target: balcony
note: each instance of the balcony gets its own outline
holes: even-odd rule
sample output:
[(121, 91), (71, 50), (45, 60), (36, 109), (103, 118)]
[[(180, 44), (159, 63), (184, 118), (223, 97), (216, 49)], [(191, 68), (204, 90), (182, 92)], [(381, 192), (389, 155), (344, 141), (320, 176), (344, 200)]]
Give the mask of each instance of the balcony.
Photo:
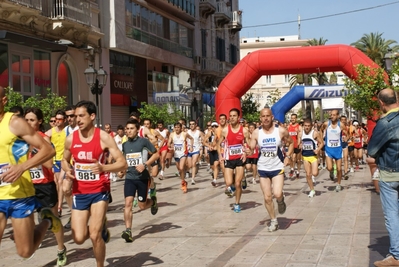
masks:
[(232, 18), (232, 13), (229, 6), (228, 8), (225, 2), (217, 2), (216, 11), (214, 15), (216, 25), (218, 26), (216, 27), (221, 27), (230, 22)]
[(19, 25), (18, 30), (13, 29), (16, 32), (33, 36), (45, 36), (49, 40), (57, 40), (64, 39), (72, 41), (77, 47), (85, 44), (98, 45), (98, 41), (103, 35), (99, 28), (98, 15), (100, 11), (96, 2), (89, 0), (54, 0), (50, 1), (46, 0), (1, 0), (0, 19), (0, 25), (3, 29), (7, 29), (8, 25)]
[(212, 58), (202, 58), (201, 66), (201, 70), (202, 74), (207, 75), (220, 75), (220, 74), (222, 70), (222, 66), (220, 61), (216, 59)]
[(242, 18), (242, 11), (240, 10), (238, 11), (233, 11), (232, 14), (232, 20), (230, 25), (230, 30), (234, 35), (237, 32), (241, 31), (242, 27), (242, 22), (241, 24)]
[[(195, 17), (196, 7), (194, 3), (192, 3), (188, 0), (142, 0), (141, 2), (147, 2), (147, 3), (172, 15), (188, 22), (192, 24), (196, 21)], [(138, 1), (139, 3), (140, 4), (140, 1)]]
[(210, 15), (215, 13), (216, 9), (216, 0), (200, 0), (199, 4), (199, 8), (200, 16), (206, 18)]

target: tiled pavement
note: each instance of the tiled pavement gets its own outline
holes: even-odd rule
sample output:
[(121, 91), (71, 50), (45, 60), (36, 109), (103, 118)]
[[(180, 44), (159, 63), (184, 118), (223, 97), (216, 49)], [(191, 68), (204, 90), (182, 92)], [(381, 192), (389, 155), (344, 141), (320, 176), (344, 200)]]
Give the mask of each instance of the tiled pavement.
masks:
[[(255, 185), (249, 184), (242, 197), (242, 212), (237, 214), (232, 211), (233, 198), (226, 197), (221, 177), (217, 188), (211, 187), (209, 175), (204, 166), (199, 170), (196, 186), (189, 185), (187, 195), (181, 192), (179, 180), (174, 174), (175, 168), (169, 168), (163, 181), (156, 179), (159, 205), (159, 211), (155, 216), (151, 215), (150, 210), (140, 211), (135, 207), (133, 226), (134, 243), (126, 243), (119, 235), (124, 228), (123, 215), (123, 180), (112, 183), (113, 203), (109, 205), (108, 224), (112, 237), (107, 245), (106, 266), (222, 266), (285, 266), (289, 267), (334, 266), (350, 266), (356, 267), (373, 266), (373, 262), (383, 258), (388, 252), (389, 240), (385, 227), (379, 198), (373, 190), (367, 165), (362, 165), (362, 169), (350, 175), (349, 180), (343, 182), (343, 190), (337, 193), (333, 182), (329, 180), (327, 170), (321, 170), (316, 187), (317, 195), (312, 200), (307, 197), (308, 191), (303, 172), (298, 180), (286, 180), (284, 189), (286, 197), (287, 209), (286, 213), (278, 217), (280, 230), (270, 233), (265, 229), (270, 220), (264, 207), (259, 184)], [(0, 254), (0, 266), (55, 266), (56, 247), (53, 235), (49, 232), (42, 246), (31, 260), (23, 260), (16, 255), (14, 244), (8, 237), (10, 229), (6, 229), (1, 245)], [(68, 266), (95, 266), (90, 240), (79, 246), (71, 241), (71, 232), (67, 230), (65, 237), (68, 250)], [(63, 223), (67, 221), (68, 213), (62, 217)]]

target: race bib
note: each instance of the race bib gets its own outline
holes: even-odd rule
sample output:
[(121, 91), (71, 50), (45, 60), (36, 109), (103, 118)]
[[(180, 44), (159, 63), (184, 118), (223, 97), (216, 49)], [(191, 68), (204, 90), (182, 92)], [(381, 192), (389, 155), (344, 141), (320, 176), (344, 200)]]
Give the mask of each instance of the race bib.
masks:
[(142, 160), (141, 153), (139, 152), (135, 153), (132, 153), (126, 154), (126, 158), (128, 167), (134, 167), (139, 165), (142, 164)]
[(339, 140), (329, 140), (329, 147), (339, 147)]
[(232, 145), (234, 146), (229, 146), (229, 155), (241, 155), (243, 154), (242, 145)]
[(361, 142), (360, 137), (355, 137), (354, 142), (356, 143), (360, 143)]
[(313, 142), (309, 141), (304, 141), (303, 144), (303, 150), (313, 150)]
[(36, 168), (34, 168), (30, 169), (30, 175), (32, 180), (40, 180), (45, 178), (42, 167), (42, 165), (41, 165)]
[(174, 150), (177, 152), (182, 152), (183, 150), (183, 144), (175, 144), (174, 146)]
[[(1, 169), (1, 168), (5, 166), (7, 166), (10, 164), (6, 163), (0, 163), (0, 175), (6, 171)], [(0, 180), (0, 186), (6, 186), (12, 184), (10, 183), (4, 182)]]
[(93, 165), (94, 164), (79, 163), (75, 163), (74, 167), (75, 171), (75, 177), (78, 181), (87, 182), (97, 181), (100, 179), (100, 175), (98, 174), (94, 174), (91, 169)]
[(276, 146), (269, 146), (267, 147), (261, 147), (261, 153), (263, 157), (274, 157), (276, 156), (276, 152), (277, 148)]
[(293, 132), (289, 132), (289, 135), (292, 136), (297, 136), (297, 132), (295, 131)]

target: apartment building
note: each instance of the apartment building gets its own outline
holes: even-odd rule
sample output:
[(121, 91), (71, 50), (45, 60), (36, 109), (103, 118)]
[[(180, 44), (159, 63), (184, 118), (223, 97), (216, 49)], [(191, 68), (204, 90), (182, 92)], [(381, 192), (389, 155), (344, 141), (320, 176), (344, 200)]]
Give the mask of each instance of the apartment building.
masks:
[[(97, 71), (101, 65), (108, 74), (108, 80), (99, 97), (100, 117), (100, 124), (111, 123), (114, 129), (118, 124), (124, 124), (130, 112), (139, 108), (142, 102), (153, 103), (174, 103), (185, 112), (188, 117), (195, 118), (206, 108), (211, 107), (214, 89), (239, 60), (239, 32), (241, 28), (241, 12), (238, 7), (238, 0), (133, 0), (129, 1), (111, 0), (107, 1), (93, 0), (3, 0), (0, 4), (0, 85), (12, 87), (26, 98), (38, 94), (44, 94), (48, 87), (58, 94), (66, 97), (69, 104), (85, 99), (96, 101), (87, 84), (84, 73), (90, 63)], [(186, 92), (197, 92), (198, 106), (193, 110), (192, 100)], [(156, 98), (157, 94), (165, 96)]]

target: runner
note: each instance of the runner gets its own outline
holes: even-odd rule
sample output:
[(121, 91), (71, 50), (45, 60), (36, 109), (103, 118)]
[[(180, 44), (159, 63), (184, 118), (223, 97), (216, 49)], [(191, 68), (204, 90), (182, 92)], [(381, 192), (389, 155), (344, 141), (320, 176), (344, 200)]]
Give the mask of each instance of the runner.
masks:
[[(246, 155), (244, 152), (244, 145), (249, 144), (249, 136), (248, 132), (239, 122), (240, 111), (236, 108), (230, 109), (229, 116), (230, 124), (222, 130), (220, 137), (217, 144), (218, 153), (220, 161), (225, 159), (225, 170), (224, 175), (226, 183), (226, 188), (231, 194), (235, 191), (230, 186), (234, 184), (236, 192), (235, 197), (235, 203), (233, 207), (234, 212), (238, 213), (241, 211), (240, 202), (242, 191), (242, 180), (244, 177), (244, 167), (246, 159)], [(226, 148), (225, 155), (222, 155), (221, 144), (224, 140), (226, 143)]]
[[(247, 156), (245, 168), (246, 168), (247, 172), (252, 172), (252, 177), (253, 175), (252, 182), (254, 184), (256, 184), (256, 178), (258, 175), (257, 164), (259, 156), (259, 151), (257, 146), (256, 146), (253, 154)], [(249, 132), (250, 138), (256, 127), (257, 126), (253, 123), (249, 123)], [(244, 179), (246, 180), (246, 176)], [(246, 186), (246, 181), (245, 184)]]
[[(288, 165), (294, 150), (294, 146), (293, 141), (286, 128), (280, 127), (273, 122), (274, 117), (270, 108), (265, 108), (260, 111), (261, 128), (258, 128), (252, 133), (249, 148), (246, 152), (252, 154), (256, 146), (259, 145), (260, 155), (258, 162), (258, 169), (260, 184), (263, 193), (266, 209), (271, 219), (270, 225), (268, 227), (268, 231), (272, 232), (278, 230), (279, 227), (274, 208), (273, 195), (277, 201), (279, 214), (284, 214), (286, 210), (286, 205), (284, 201), (283, 189), (284, 181), (284, 166)], [(289, 147), (285, 157), (283, 155), (283, 147), (282, 142)]]
[(63, 184), (64, 174), (61, 168), (61, 162), (63, 155), (66, 136), (66, 132), (64, 130), (66, 118), (66, 113), (62, 110), (58, 110), (56, 113), (56, 126), (47, 131), (46, 134), (50, 139), (51, 143), (54, 145), (56, 153), (55, 158), (53, 169), (54, 173), (55, 181), (57, 186), (58, 196), (58, 216), (62, 216), (63, 191)]
[[(160, 147), (159, 144), (163, 144), (165, 141), (163, 137), (160, 133), (160, 132), (152, 128), (152, 123), (151, 119), (144, 119), (143, 122), (143, 126), (149, 130), (151, 135), (156, 139), (156, 140), (155, 144), (153, 144), (155, 148), (159, 151)], [(149, 170), (151, 177), (151, 183), (152, 187), (154, 183), (154, 178), (158, 176), (159, 170), (161, 166), (161, 165), (158, 159), (157, 159), (149, 166)]]
[[(301, 149), (298, 145), (298, 135), (301, 131), (302, 133), (302, 128), (298, 122), (297, 121), (297, 114), (292, 114), (291, 117), (290, 124), (288, 127), (288, 131), (294, 143), (294, 153), (291, 161), (290, 164), (291, 169), (289, 174), (290, 178), (292, 178), (294, 174), (294, 169), (297, 180), (299, 178), (299, 174), (301, 167), (301, 159), (300, 152), (301, 154)], [(295, 163), (297, 166), (297, 168), (295, 168)]]
[[(107, 225), (106, 213), (108, 205), (110, 190), (109, 172), (117, 172), (127, 169), (126, 161), (117, 146), (113, 138), (107, 133), (94, 126), (94, 122), (96, 118), (96, 107), (94, 103), (90, 101), (80, 101), (76, 106), (75, 113), (79, 130), (68, 136), (65, 143), (64, 156), (62, 160), (62, 167), (66, 173), (66, 179), (64, 185), (64, 189), (68, 190), (72, 184), (73, 205), (71, 222), (73, 240), (78, 244), (83, 244), (89, 237), (92, 242), (94, 255), (97, 263), (97, 267), (104, 267), (105, 255), (105, 244), (109, 241), (110, 235)], [(105, 151), (109, 151), (115, 162), (111, 164), (105, 164), (106, 160)], [(74, 161), (73, 165), (70, 164), (72, 157)]]
[(342, 169), (342, 148), (341, 141), (342, 139), (341, 134), (347, 135), (347, 133), (344, 125), (340, 123), (339, 119), (339, 114), (338, 110), (332, 110), (331, 113), (330, 120), (324, 123), (325, 127), (325, 130), (323, 134), (325, 145), (325, 150), (327, 166), (327, 169), (330, 173), (330, 178), (333, 182), (334, 178), (333, 161), (334, 159), (336, 163), (337, 177), (337, 185), (335, 189), (336, 193), (337, 192), (341, 191)]
[[(169, 133), (168, 129), (164, 128), (164, 121), (160, 119), (157, 123), (157, 130), (163, 138), (163, 142), (160, 142), (160, 140), (158, 140), (158, 144), (160, 156), (161, 172), (160, 170), (159, 179), (163, 181), (165, 167), (169, 167), (172, 156), (172, 153), (168, 153), (168, 149), (167, 142), (169, 138)], [(170, 155), (168, 158), (168, 154)]]
[[(39, 203), (39, 207), (37, 210), (39, 211), (43, 208), (50, 208), (53, 213), (57, 214), (57, 207), (58, 197), (56, 185), (54, 181), (54, 174), (52, 171), (52, 159), (50, 159), (41, 165), (30, 169), (30, 176), (35, 189), (35, 194), (36, 198)], [(42, 111), (36, 108), (28, 108), (25, 112), (25, 119), (30, 126), (38, 133), (50, 144), (50, 140), (44, 133), (43, 121), (44, 117)], [(55, 234), (58, 249), (57, 254), (57, 266), (65, 266), (67, 262), (66, 252), (66, 248), (64, 244), (64, 232), (61, 226), (59, 231)], [(37, 154), (38, 149), (34, 147), (29, 148), (30, 158)]]
[[(182, 131), (182, 124), (178, 122), (174, 124), (174, 131), (170, 134), (168, 142), (168, 148), (174, 151), (174, 157), (179, 175), (181, 179), (181, 186), (183, 193), (187, 193), (187, 183), (185, 180), (185, 171), (186, 161), (188, 153), (192, 151), (194, 140), (190, 135)], [(187, 139), (191, 140), (191, 145), (188, 152), (187, 144)]]
[(348, 155), (349, 157), (348, 150), (348, 136), (345, 134), (349, 132), (349, 130), (347, 124), (347, 117), (343, 115), (342, 115), (340, 119), (341, 124), (343, 124), (346, 130), (346, 133), (343, 132), (342, 135), (342, 141), (343, 157), (344, 168), (343, 171), (343, 176), (345, 180), (349, 179), (349, 172)]
[[(214, 140), (214, 148), (215, 146), (217, 151), (219, 151), (218, 156), (221, 170), (222, 170), (223, 176), (225, 182), (226, 184), (226, 180), (224, 175), (225, 167), (224, 155), (225, 153), (225, 142), (223, 139), (220, 143), (220, 145), (217, 145), (217, 141), (220, 139), (222, 131), (227, 127), (227, 117), (225, 114), (221, 114), (220, 116), (219, 114), (219, 125), (217, 128), (216, 134), (216, 138)], [(226, 187), (226, 189), (225, 193), (230, 196), (232, 196), (232, 194)], [(221, 157), (220, 159), (219, 155), (223, 155), (222, 159)], [(233, 188), (235, 192), (235, 189), (233, 185), (232, 185)], [(220, 152), (218, 149), (218, 147), (220, 147)]]
[(216, 136), (216, 130), (218, 127), (218, 123), (216, 122), (212, 122), (211, 124), (211, 128), (207, 133), (204, 138), (204, 139), (203, 143), (206, 148), (206, 151), (208, 151), (208, 155), (210, 167), (212, 168), (212, 180), (211, 184), (215, 186), (217, 185), (217, 181), (219, 170), (218, 152), (214, 143), (214, 140)]
[(187, 132), (193, 139), (193, 145), (190, 153), (188, 153), (188, 159), (187, 157), (188, 165), (189, 169), (191, 169), (191, 185), (195, 185), (195, 178), (197, 171), (198, 173), (198, 168), (197, 163), (200, 155), (200, 151), (202, 143), (201, 139), (202, 140), (204, 140), (204, 135), (201, 131), (196, 129), (197, 126), (195, 120), (190, 120), (189, 124), (189, 128), (190, 128)]
[[(43, 240), (48, 229), (50, 229), (55, 233), (59, 232), (62, 227), (61, 221), (47, 208), (42, 209), (40, 215), (42, 221), (35, 227), (34, 218), (34, 211), (37, 205), (37, 201), (35, 197), (35, 190), (31, 180), (29, 170), (46, 162), (51, 159), (56, 153), (49, 143), (44, 140), (24, 119), (16, 116), (12, 113), (3, 111), (7, 101), (4, 88), (0, 86), (0, 130), (1, 131), (0, 146), (0, 241), (7, 225), (8, 218), (11, 218), (11, 224), (14, 231), (14, 240), (17, 253), (20, 257), (27, 258), (32, 256)], [(35, 156), (28, 159), (28, 155), (29, 145), (36, 148), (38, 152)]]
[(358, 172), (359, 168), (359, 163), (363, 163), (363, 146), (367, 141), (367, 132), (360, 126), (358, 121), (354, 120), (353, 123), (354, 129), (352, 133), (354, 141), (354, 158), (356, 167), (355, 168)]
[(308, 118), (304, 120), (303, 129), (298, 135), (299, 147), (302, 148), (302, 152), (304, 167), (306, 174), (306, 178), (310, 191), (308, 195), (309, 198), (313, 198), (316, 194), (314, 188), (315, 178), (319, 174), (318, 165), (318, 161), (317, 156), (319, 152), (324, 145), (322, 138), (319, 132), (313, 129), (312, 128), (312, 121)]
[[(123, 153), (126, 159), (128, 167), (124, 187), (125, 204), (124, 213), (124, 218), (126, 229), (122, 232), (121, 237), (128, 243), (133, 242), (132, 234), (131, 232), (133, 216), (132, 208), (135, 195), (138, 194), (138, 205), (141, 210), (147, 209), (151, 207), (151, 212), (154, 216), (158, 210), (156, 194), (155, 183), (153, 185), (154, 187), (150, 189), (150, 199), (147, 198), (147, 192), (149, 188), (150, 180), (150, 174), (147, 169), (152, 163), (156, 162), (159, 157), (157, 150), (148, 139), (138, 137), (138, 132), (140, 128), (140, 125), (138, 121), (134, 119), (129, 119), (126, 127), (128, 140), (123, 143)], [(148, 158), (148, 154), (152, 155)]]
[(111, 136), (113, 139), (116, 135), (116, 133), (112, 131), (111, 124), (107, 123), (104, 125), (104, 131), (111, 135)]

